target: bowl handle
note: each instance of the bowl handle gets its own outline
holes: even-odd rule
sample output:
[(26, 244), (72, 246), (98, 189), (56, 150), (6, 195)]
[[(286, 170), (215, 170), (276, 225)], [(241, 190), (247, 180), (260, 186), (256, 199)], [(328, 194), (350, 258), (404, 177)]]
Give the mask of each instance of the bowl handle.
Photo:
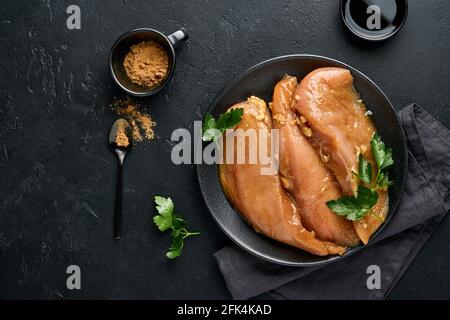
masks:
[(180, 29), (173, 33), (168, 36), (168, 37), (169, 40), (175, 49), (177, 47), (186, 41), (189, 37), (188, 33), (187, 32), (184, 28), (180, 28)]

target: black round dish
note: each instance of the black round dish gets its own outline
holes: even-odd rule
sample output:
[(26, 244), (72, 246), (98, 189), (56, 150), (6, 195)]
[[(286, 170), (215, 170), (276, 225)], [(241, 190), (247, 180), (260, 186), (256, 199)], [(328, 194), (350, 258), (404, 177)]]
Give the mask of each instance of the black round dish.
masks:
[[(274, 85), (286, 74), (297, 76), (299, 80), (315, 69), (322, 67), (342, 67), (350, 70), (354, 78), (354, 84), (369, 110), (373, 111), (373, 119), (380, 135), (387, 146), (393, 149), (394, 164), (390, 171), (390, 177), (396, 182), (389, 188), (390, 206), (386, 221), (375, 234), (371, 241), (381, 233), (394, 214), (399, 202), (406, 179), (407, 171), (407, 154), (405, 137), (397, 115), (388, 99), (381, 90), (366, 76), (354, 68), (336, 60), (324, 57), (311, 55), (289, 55), (275, 58), (265, 61), (247, 70), (226, 86), (216, 98), (208, 111), (216, 117), (227, 110), (230, 106), (254, 94), (266, 101), (271, 101)], [(219, 226), (234, 242), (247, 251), (261, 258), (278, 264), (303, 267), (314, 266), (340, 260), (364, 248), (360, 245), (347, 251), (343, 256), (329, 256), (321, 257), (313, 255), (296, 248), (288, 246), (257, 233), (248, 225), (232, 207), (224, 195), (218, 176), (217, 165), (198, 164), (197, 169), (198, 182), (205, 202), (213, 217)]]
[[(143, 97), (152, 95), (162, 90), (169, 81), (173, 74), (175, 67), (175, 48), (188, 39), (188, 33), (182, 28), (168, 36), (156, 30), (147, 28), (140, 28), (128, 31), (119, 37), (115, 42), (111, 48), (109, 56), (109, 66), (112, 77), (118, 86), (128, 94), (139, 97)], [(154, 41), (161, 45), (167, 52), (169, 60), (169, 69), (166, 76), (159, 85), (149, 88), (138, 85), (132, 82), (127, 75), (123, 66), (124, 60), (132, 45), (142, 42), (143, 41)]]
[[(359, 38), (370, 41), (383, 41), (393, 36), (402, 28), (406, 21), (408, 12), (408, 0), (403, 0), (340, 0), (340, 12), (342, 20), (349, 31)], [(372, 14), (367, 12), (367, 10), (370, 5), (376, 5), (380, 10), (381, 30), (369, 30), (366, 26), (366, 19)]]

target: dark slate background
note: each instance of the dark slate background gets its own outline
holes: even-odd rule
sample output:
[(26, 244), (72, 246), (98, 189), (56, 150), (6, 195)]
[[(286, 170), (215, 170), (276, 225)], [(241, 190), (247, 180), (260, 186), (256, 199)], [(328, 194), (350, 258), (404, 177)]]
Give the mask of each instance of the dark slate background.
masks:
[[(58, 1), (0, 1), (0, 298), (230, 298), (212, 254), (230, 242), (212, 220), (200, 196), (194, 166), (175, 166), (170, 163), (170, 137), (173, 130), (180, 127), (192, 128), (193, 120), (199, 119), (224, 85), (247, 68), (265, 59), (291, 53), (310, 53), (333, 57), (352, 65), (368, 75), (383, 89), (397, 109), (411, 102), (417, 102), (449, 128), (450, 40), (450, 11), (448, 1), (411, 0), (408, 20), (403, 30), (392, 39), (384, 43), (368, 44), (352, 38), (344, 28), (339, 15), (337, 0), (291, 1), (147, 1)], [(191, 35), (188, 42), (177, 50), (178, 65), (173, 79), (166, 89), (156, 96), (141, 101), (143, 107), (157, 122), (157, 140), (138, 146), (126, 159), (123, 238), (119, 242), (113, 241), (112, 232), (116, 162), (106, 143), (110, 125), (116, 117), (109, 107), (113, 99), (122, 95), (109, 76), (107, 61), (110, 46), (121, 33), (136, 27), (152, 27), (170, 34), (183, 25)], [(424, 247), (389, 298), (450, 298), (450, 218), (447, 218)], [(169, 262), (164, 255), (169, 243), (168, 235), (159, 233), (152, 224), (153, 207), (152, 198), (155, 194), (170, 195), (192, 228), (203, 232), (199, 238), (189, 239), (183, 257)], [(65, 270), (70, 263), (80, 265), (82, 272), (82, 290), (67, 291)], [(81, 30), (67, 30), (66, 25), (66, 7), (77, 3), (81, 8)]]

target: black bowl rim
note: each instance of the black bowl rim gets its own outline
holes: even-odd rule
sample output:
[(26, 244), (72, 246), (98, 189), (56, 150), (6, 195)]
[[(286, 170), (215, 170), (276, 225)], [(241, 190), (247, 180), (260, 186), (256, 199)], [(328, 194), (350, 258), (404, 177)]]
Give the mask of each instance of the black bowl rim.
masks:
[(376, 37), (369, 37), (362, 34), (356, 30), (351, 26), (348, 24), (344, 16), (344, 1), (350, 1), (348, 0), (340, 0), (340, 12), (341, 18), (345, 25), (348, 30), (354, 35), (361, 39), (362, 39), (373, 42), (378, 42), (386, 40), (392, 37), (400, 31), (403, 27), (406, 22), (408, 14), (408, 0), (403, 0), (405, 4), (405, 14), (400, 25), (392, 32), (384, 36)]
[[(405, 165), (404, 166), (402, 174), (404, 178), (399, 190), (399, 196), (394, 204), (390, 203), (389, 208), (390, 213), (384, 222), (372, 237), (367, 245), (360, 244), (356, 247), (349, 249), (343, 256), (328, 256), (327, 260), (315, 262), (292, 262), (280, 261), (273, 258), (266, 254), (254, 251), (251, 246), (244, 245), (238, 238), (234, 238), (219, 222), (213, 212), (206, 200), (207, 196), (200, 180), (200, 168), (206, 164), (196, 164), (196, 170), (197, 180), (203, 200), (215, 222), (224, 233), (230, 239), (241, 248), (254, 256), (275, 264), (296, 267), (305, 267), (322, 266), (337, 261), (339, 261), (369, 246), (380, 234), (389, 223), (392, 217), (396, 212), (405, 188), (408, 171), (408, 157), (406, 137), (398, 115), (390, 101), (383, 91), (368, 77), (363, 73), (357, 69), (345, 63), (335, 59), (323, 56), (311, 54), (289, 54), (268, 59), (257, 64), (245, 70), (228, 83), (219, 93), (214, 99), (207, 111), (208, 113), (216, 105), (218, 100), (222, 98), (228, 90), (238, 82), (242, 78), (251, 72), (267, 64), (280, 60), (296, 58), (307, 58), (321, 60), (338, 64), (349, 69), (352, 73), (356, 72), (377, 89), (381, 93), (388, 103), (394, 114), (398, 125), (400, 129), (402, 144), (405, 151), (403, 160)], [(293, 247), (292, 250), (302, 250)], [(233, 208), (234, 213), (240, 214)]]
[[(137, 28), (127, 31), (118, 37), (113, 44), (110, 50), (109, 56), (109, 60), (108, 60), (110, 72), (114, 81), (122, 90), (131, 95), (137, 97), (147, 97), (157, 93), (165, 87), (169, 82), (173, 75), (175, 69), (176, 61), (176, 55), (175, 50), (171, 42), (166, 35), (159, 31), (151, 28)], [(169, 73), (163, 83), (153, 89), (143, 92), (136, 92), (129, 89), (120, 82), (116, 76), (113, 66), (113, 55), (118, 45), (130, 35), (141, 31), (156, 33), (164, 38), (169, 46), (172, 57), (172, 63), (169, 69)]]

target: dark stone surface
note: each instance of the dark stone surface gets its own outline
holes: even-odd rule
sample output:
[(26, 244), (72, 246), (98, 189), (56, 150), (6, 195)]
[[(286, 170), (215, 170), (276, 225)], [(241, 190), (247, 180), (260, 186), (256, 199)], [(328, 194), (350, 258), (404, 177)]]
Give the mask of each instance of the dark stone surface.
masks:
[[(200, 118), (221, 88), (243, 70), (267, 58), (290, 53), (308, 53), (325, 55), (349, 63), (368, 75), (383, 89), (397, 109), (411, 102), (420, 104), (446, 126), (450, 126), (449, 105), (450, 8), (447, 1), (411, 1), (408, 20), (403, 30), (388, 42), (374, 44), (363, 43), (348, 34), (340, 20), (337, 1), (200, 1), (46, 1), (1, 1), (0, 10), (0, 217), (0, 298), (229, 298), (228, 293), (212, 254), (229, 241), (213, 222), (202, 201), (196, 179), (194, 166), (176, 166), (170, 163), (170, 135), (175, 128), (184, 127), (192, 129), (193, 121)], [(141, 101), (142, 107), (157, 120), (157, 140), (137, 146), (126, 160), (123, 237), (119, 242), (113, 241), (112, 232), (116, 161), (107, 144), (107, 134), (115, 116), (108, 105), (121, 94), (108, 73), (107, 62), (109, 48), (116, 37), (128, 29), (146, 26), (170, 33), (183, 25), (191, 35), (189, 41), (177, 50), (178, 65), (171, 83), (158, 95)], [(390, 298), (449, 298), (450, 222), (447, 217), (415, 260), (392, 294)], [(189, 239), (183, 256), (174, 262), (163, 257), (169, 241), (168, 235), (158, 233), (151, 220), (153, 212), (152, 198), (155, 194), (170, 195), (192, 228), (203, 232), (199, 238)], [(66, 290), (66, 267), (71, 264), (80, 265), (82, 272), (82, 290)], [(67, 30), (66, 25), (66, 7), (71, 4), (79, 4), (82, 16), (81, 30)]]

